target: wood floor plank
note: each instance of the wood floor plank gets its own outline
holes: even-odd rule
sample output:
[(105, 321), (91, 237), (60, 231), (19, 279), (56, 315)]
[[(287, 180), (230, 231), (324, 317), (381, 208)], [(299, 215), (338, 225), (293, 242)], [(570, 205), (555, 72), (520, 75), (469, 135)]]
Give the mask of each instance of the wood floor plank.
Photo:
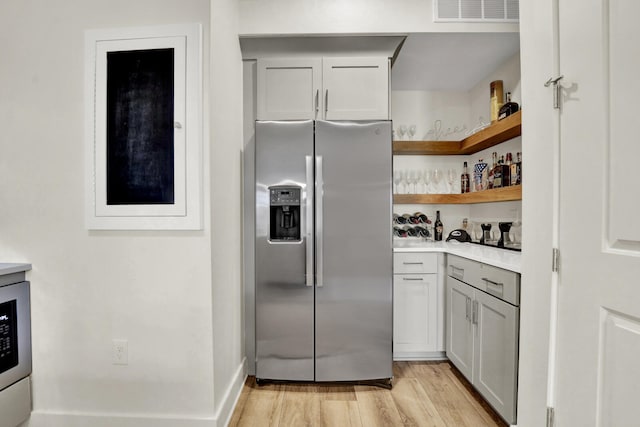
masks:
[(448, 361), (436, 362), (394, 362), (394, 388), (389, 390), (371, 385), (331, 384), (269, 383), (257, 386), (253, 376), (247, 379), (235, 408), (229, 425), (233, 427), (279, 427), (300, 426), (375, 427), (436, 426), (456, 427), (507, 426), (452, 365)]
[(364, 427), (361, 419), (357, 401), (353, 400), (323, 400), (320, 402), (321, 414), (321, 427), (334, 427), (338, 426), (343, 427)]
[(282, 408), (278, 426), (283, 427), (320, 426), (320, 396), (317, 387), (312, 384), (296, 385), (284, 385), (284, 396), (282, 400)]
[(235, 418), (235, 413), (229, 426), (240, 427), (278, 427), (282, 412), (282, 401), (284, 397), (284, 385), (278, 384), (268, 384), (260, 386), (256, 385), (254, 380), (249, 392), (247, 400), (242, 408), (236, 424), (232, 424)]
[(402, 420), (389, 391), (378, 387), (370, 386), (356, 386), (356, 393), (358, 406), (363, 426), (370, 427), (377, 427), (402, 426)]
[(489, 426), (497, 426), (494, 422), (488, 423), (468, 401), (466, 397), (460, 393), (459, 389), (445, 373), (449, 369), (447, 361), (440, 364), (422, 364), (420, 363), (412, 364), (411, 368), (417, 375), (418, 380), (423, 388), (434, 404), (438, 412), (447, 425), (454, 426), (466, 426), (470, 427)]
[(404, 426), (444, 427), (447, 427), (434, 405), (416, 378), (398, 378), (394, 384), (391, 394), (399, 413)]

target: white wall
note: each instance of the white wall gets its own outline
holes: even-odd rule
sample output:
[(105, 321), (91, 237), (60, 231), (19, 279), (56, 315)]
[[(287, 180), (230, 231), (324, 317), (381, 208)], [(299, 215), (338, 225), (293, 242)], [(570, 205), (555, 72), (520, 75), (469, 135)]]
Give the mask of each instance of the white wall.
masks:
[(517, 31), (517, 24), (457, 24), (433, 22), (433, 8), (431, 0), (348, 0), (240, 0), (240, 33), (244, 35), (274, 34), (379, 33), (439, 32), (484, 32)]
[[(232, 221), (239, 221), (239, 196), (228, 196), (226, 184), (239, 191), (239, 158), (240, 64), (236, 34), (237, 15), (233, 1), (214, 2), (213, 44), (230, 64), (215, 63), (211, 116), (213, 143), (204, 142), (204, 151), (213, 166), (209, 180), (209, 162), (205, 160), (204, 215), (212, 218), (202, 231), (90, 232), (84, 228), (84, 110), (84, 29), (199, 22), (203, 24), (205, 77), (209, 75), (209, 0), (150, 0), (32, 1), (6, 0), (0, 7), (0, 128), (0, 260), (32, 262), (33, 372), (33, 414), (30, 426), (116, 425), (193, 426), (215, 425), (230, 380), (241, 365), (239, 320), (240, 302), (239, 240)], [(116, 366), (111, 363), (111, 343), (113, 338), (129, 340), (129, 366)]]
[(242, 161), (243, 134), (242, 63), (238, 34), (238, 0), (213, 0), (211, 10), (211, 124), (211, 151), (209, 156), (211, 167), (210, 187), (211, 191), (211, 266), (213, 281), (213, 294), (214, 382), (216, 416), (219, 425), (224, 425), (230, 415), (246, 375), (246, 363), (243, 350), (242, 293)]

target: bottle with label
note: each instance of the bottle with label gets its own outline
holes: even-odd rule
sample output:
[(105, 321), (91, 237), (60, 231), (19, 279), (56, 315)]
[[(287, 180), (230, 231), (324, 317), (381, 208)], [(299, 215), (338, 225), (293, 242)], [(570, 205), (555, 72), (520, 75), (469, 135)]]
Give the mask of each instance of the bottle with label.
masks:
[(491, 189), (495, 187), (495, 178), (499, 168), (497, 152), (493, 152), (492, 155), (492, 166), (488, 173), (487, 182), (487, 189)]
[(519, 110), (519, 107), (517, 103), (511, 101), (511, 93), (507, 91), (506, 96), (506, 103), (499, 109), (498, 116), (498, 120), (501, 120), (511, 115)]
[(482, 160), (484, 159), (479, 159), (479, 162), (475, 164), (474, 171), (474, 187), (475, 191), (481, 191), (486, 189), (487, 183), (487, 177), (488, 173), (487, 168), (488, 164)]
[(403, 228), (403, 229), (406, 233), (407, 237), (414, 237), (418, 236), (418, 233), (414, 227), (407, 225), (406, 224)]
[(504, 95), (503, 94), (503, 80), (497, 80), (490, 83), (490, 92), (491, 118), (491, 122), (496, 122), (498, 119), (499, 111), (503, 104)]
[(507, 153), (506, 156), (506, 163), (503, 164), (502, 171), (502, 185), (503, 187), (510, 186), (511, 184), (511, 166), (513, 165), (512, 160), (512, 153)]
[(426, 227), (419, 226), (415, 226), (417, 227), (414, 227), (417, 233), (418, 237), (427, 238), (431, 235)]
[(436, 211), (436, 218), (434, 226), (434, 240), (437, 241), (442, 241), (443, 237), (443, 224), (440, 218), (440, 211)]
[(511, 166), (511, 185), (517, 185), (521, 184), (521, 154), (522, 153), (518, 152), (516, 162), (512, 163)]
[(404, 224), (406, 223), (406, 219), (402, 216), (399, 215), (395, 213), (393, 215), (393, 222), (397, 224)]
[(467, 162), (464, 162), (463, 171), (461, 175), (461, 193), (468, 193), (470, 190), (469, 175), (467, 169)]
[(401, 228), (397, 226), (394, 226), (393, 228), (393, 232), (394, 236), (402, 238), (407, 237), (407, 232)]

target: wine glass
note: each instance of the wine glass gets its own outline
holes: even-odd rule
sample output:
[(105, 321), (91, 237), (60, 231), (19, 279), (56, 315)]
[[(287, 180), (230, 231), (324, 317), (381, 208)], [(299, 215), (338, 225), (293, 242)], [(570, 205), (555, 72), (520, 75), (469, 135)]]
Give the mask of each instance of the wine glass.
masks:
[(404, 140), (404, 136), (407, 132), (407, 126), (405, 125), (400, 125), (398, 131), (398, 132), (400, 136), (400, 140)]
[(426, 169), (423, 174), (425, 183), (425, 193), (428, 194), (430, 193), (429, 186), (430, 184), (433, 180), (433, 170), (429, 169)]
[(420, 191), (421, 194), (425, 194), (428, 192), (427, 189), (427, 182), (426, 171), (420, 170), (418, 171), (419, 177), (420, 190), (424, 189), (424, 191)]
[(395, 169), (393, 175), (393, 182), (395, 185), (394, 193), (396, 194), (400, 194), (400, 184), (402, 183), (403, 177), (403, 173), (401, 170)]
[(414, 136), (416, 133), (416, 125), (410, 125), (408, 128), (407, 132), (410, 140), (412, 140)]
[[(418, 181), (417, 171), (415, 170), (409, 170), (407, 180), (409, 184), (413, 184), (413, 190), (412, 194), (416, 194), (416, 185)], [(410, 192), (411, 194), (411, 192), (410, 188), (408, 192)]]
[(435, 191), (437, 194), (440, 190), (440, 186), (439, 185), (442, 180), (443, 176), (443, 171), (440, 169), (436, 168), (433, 172), (433, 181), (435, 184)]
[(448, 169), (447, 174), (447, 178), (451, 194), (455, 193), (454, 188), (454, 184), (457, 177), (457, 171), (454, 169)]

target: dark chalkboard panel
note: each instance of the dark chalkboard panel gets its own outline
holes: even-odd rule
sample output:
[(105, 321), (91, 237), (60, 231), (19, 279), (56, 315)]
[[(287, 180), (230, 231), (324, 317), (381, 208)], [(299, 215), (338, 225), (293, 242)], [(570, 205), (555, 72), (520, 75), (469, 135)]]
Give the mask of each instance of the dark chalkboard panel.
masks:
[(106, 144), (107, 156), (106, 172), (107, 178), (107, 205), (166, 204), (174, 204), (174, 49), (163, 49), (139, 50), (107, 53), (107, 140)]

